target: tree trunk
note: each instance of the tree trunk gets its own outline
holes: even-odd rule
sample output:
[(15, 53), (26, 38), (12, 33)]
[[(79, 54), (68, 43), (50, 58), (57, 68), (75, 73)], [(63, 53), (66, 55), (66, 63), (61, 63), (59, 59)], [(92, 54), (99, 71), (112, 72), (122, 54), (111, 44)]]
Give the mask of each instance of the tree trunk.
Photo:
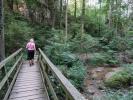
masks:
[(60, 23), (59, 21), (60, 25), (60, 30), (62, 26), (62, 18), (63, 6), (63, 2), (64, 1), (60, 0)]
[(109, 10), (108, 17), (109, 23), (109, 27), (112, 28), (112, 15), (113, 5), (113, 1), (111, 0), (109, 0)]
[(15, 3), (16, 3), (17, 11), (19, 11), (19, 7), (18, 0), (16, 0)]
[(82, 9), (81, 22), (81, 34), (85, 33), (84, 32), (84, 23), (85, 11), (85, 0), (83, 0), (82, 5)]
[(3, 19), (4, 21), (3, 10), (3, 0), (0, 0), (0, 61), (2, 61), (5, 57), (5, 53), (4, 40), (4, 23)]
[(65, 44), (67, 40), (68, 28), (68, 18), (67, 14), (68, 8), (68, 0), (65, 0), (65, 7), (66, 5), (65, 14)]
[(55, 9), (57, 2), (56, 0), (53, 0), (52, 5), (53, 3), (53, 8), (51, 12), (52, 12), (52, 17), (51, 15), (52, 19), (52, 27), (54, 30), (55, 26), (56, 14), (56, 7)]
[(99, 13), (99, 18), (98, 16), (99, 20), (98, 18), (99, 24), (99, 35), (101, 35), (101, 23), (100, 25), (101, 15), (100, 17), (101, 13), (102, 4), (102, 0), (99, 0), (100, 5), (99, 10), (100, 8)]
[(13, 10), (13, 6), (14, 0), (7, 0), (8, 6), (9, 7), (12, 12)]
[(75, 19), (76, 19), (77, 9), (77, 0), (75, 0), (75, 6), (74, 10), (75, 8), (74, 15)]

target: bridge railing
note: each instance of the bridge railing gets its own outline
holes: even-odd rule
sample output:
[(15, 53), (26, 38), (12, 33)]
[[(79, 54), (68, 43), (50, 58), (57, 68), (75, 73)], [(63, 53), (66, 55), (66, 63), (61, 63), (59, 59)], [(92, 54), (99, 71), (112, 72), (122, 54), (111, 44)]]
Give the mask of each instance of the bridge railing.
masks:
[(13, 85), (20, 69), (22, 63), (21, 59), (22, 61), (22, 48), (21, 48), (15, 52), (4, 60), (0, 62), (0, 100), (7, 100), (7, 99), (9, 95)]
[[(50, 94), (50, 95), (52, 98), (52, 100), (60, 100), (61, 97), (59, 96), (63, 96), (62, 99), (69, 100), (86, 100), (83, 96), (69, 81), (58, 69), (48, 58), (43, 52), (40, 48), (39, 50), (39, 61), (43, 75), (45, 84), (47, 89)], [(57, 88), (58, 92), (62, 92), (60, 93), (55, 92), (56, 90), (54, 87), (55, 83), (56, 84), (56, 88)], [(61, 87), (60, 91), (58, 88)], [(58, 83), (55, 82), (58, 81)], [(52, 81), (53, 80), (55, 81)]]

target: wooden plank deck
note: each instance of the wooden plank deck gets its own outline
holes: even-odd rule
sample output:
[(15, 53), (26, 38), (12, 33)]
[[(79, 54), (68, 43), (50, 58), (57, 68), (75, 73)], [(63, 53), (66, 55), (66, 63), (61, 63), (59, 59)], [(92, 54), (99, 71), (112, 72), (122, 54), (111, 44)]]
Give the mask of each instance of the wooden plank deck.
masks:
[(37, 56), (35, 59), (35, 64), (33, 66), (29, 66), (28, 62), (26, 60), (23, 64), (18, 75), (15, 83), (13, 88), (11, 92), (8, 100), (49, 100), (49, 99), (47, 95), (46, 88), (43, 83), (42, 78), (40, 71), (39, 66), (37, 63)]

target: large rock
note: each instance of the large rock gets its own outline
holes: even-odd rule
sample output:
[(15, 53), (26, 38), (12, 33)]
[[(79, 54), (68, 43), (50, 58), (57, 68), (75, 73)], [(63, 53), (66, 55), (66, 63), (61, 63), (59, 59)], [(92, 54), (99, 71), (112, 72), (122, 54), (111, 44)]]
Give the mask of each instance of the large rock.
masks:
[(113, 68), (111, 72), (108, 72), (105, 76), (105, 80), (109, 79), (111, 77), (118, 72), (123, 70), (123, 68), (119, 67), (117, 68)]
[(104, 67), (97, 67), (99, 68), (94, 68), (91, 72), (92, 78), (94, 79), (98, 79), (102, 77), (102, 73), (104, 72)]
[(131, 75), (129, 71), (128, 70), (124, 70), (124, 67), (123, 69), (119, 68), (121, 69), (115, 69), (114, 72), (109, 72), (111, 73), (106, 74), (106, 78), (104, 82), (105, 84), (105, 86), (112, 88), (116, 88), (114, 89), (126, 87), (130, 85), (131, 83)]

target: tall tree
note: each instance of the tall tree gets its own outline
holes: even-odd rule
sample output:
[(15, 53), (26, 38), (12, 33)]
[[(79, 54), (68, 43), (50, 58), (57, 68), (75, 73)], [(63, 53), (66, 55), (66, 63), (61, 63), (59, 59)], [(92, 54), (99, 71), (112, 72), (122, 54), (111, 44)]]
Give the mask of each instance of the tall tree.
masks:
[(68, 0), (65, 0), (65, 43), (66, 43), (68, 35), (68, 14), (67, 16), (68, 8)]
[(62, 26), (62, 19), (63, 7), (63, 0), (60, 0), (60, 29)]
[(82, 8), (81, 21), (81, 34), (85, 33), (84, 32), (84, 24), (85, 12), (85, 4), (86, 0), (83, 0), (82, 3)]
[(4, 41), (4, 23), (3, 19), (4, 21), (3, 10), (3, 0), (0, 0), (0, 61), (2, 61), (3, 60), (5, 56), (5, 52)]
[(99, 24), (99, 36), (101, 33), (100, 34), (101, 31), (101, 26), (100, 22), (101, 18), (101, 12), (102, 4), (102, 0), (99, 0), (99, 16), (98, 20)]
[(74, 7), (75, 5), (74, 10), (75, 8), (74, 15), (75, 19), (76, 19), (77, 9), (77, 0), (75, 0), (74, 4), (75, 3)]
[(109, 27), (112, 28), (112, 16), (113, 8), (114, 0), (107, 0), (107, 6), (109, 3), (109, 8), (108, 17), (109, 23)]
[(51, 6), (52, 6), (51, 13), (52, 24), (52, 28), (56, 27), (55, 26), (55, 22), (56, 18), (55, 20), (56, 14), (56, 10), (57, 0), (52, 0), (51, 3), (52, 1)]

